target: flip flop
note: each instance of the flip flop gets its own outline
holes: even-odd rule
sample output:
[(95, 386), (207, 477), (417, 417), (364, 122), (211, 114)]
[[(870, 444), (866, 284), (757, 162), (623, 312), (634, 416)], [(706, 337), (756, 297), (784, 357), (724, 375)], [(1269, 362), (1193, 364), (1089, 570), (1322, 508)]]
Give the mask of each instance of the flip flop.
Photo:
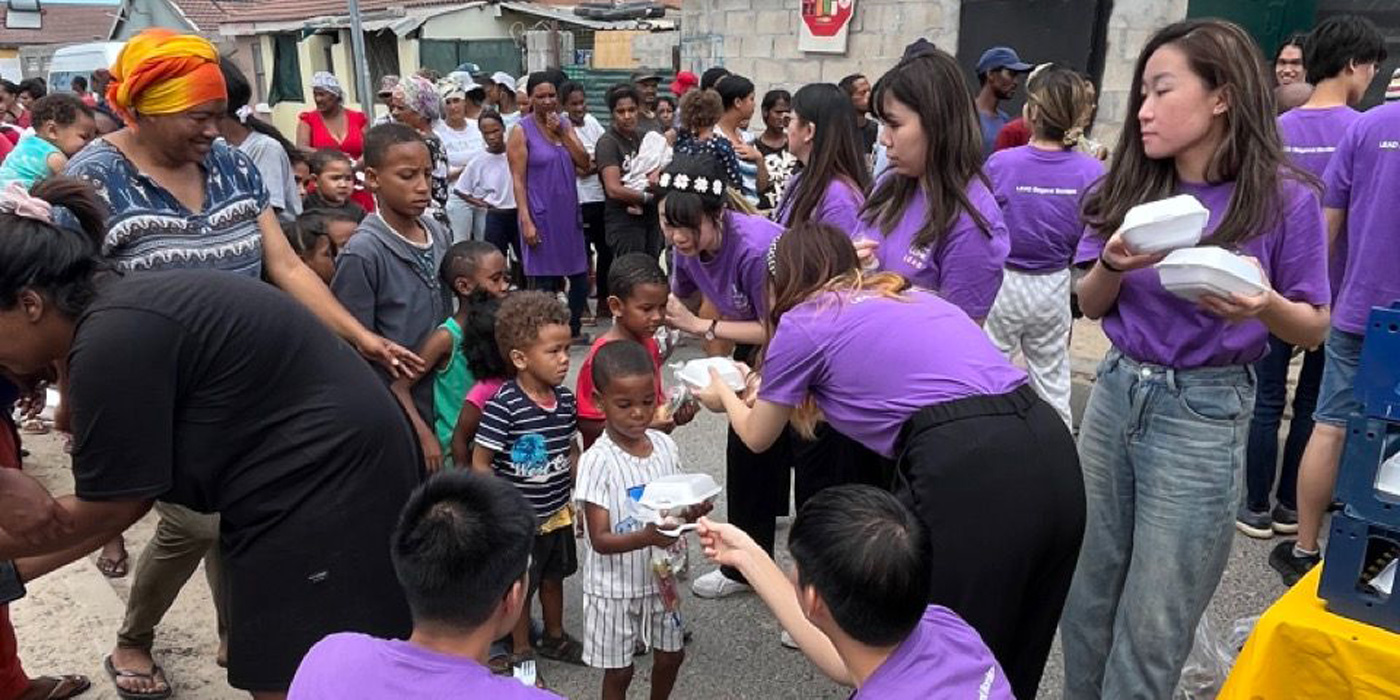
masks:
[(542, 637), (536, 649), (539, 655), (545, 658), (574, 665), (583, 665), (582, 656), (582, 644), (565, 632), (560, 638)]
[[(159, 700), (170, 697), (173, 693), (173, 687), (159, 665), (153, 664), (150, 671), (146, 673), (127, 670), (117, 670), (113, 664), (110, 655), (104, 658), (104, 668), (111, 679), (118, 696), (124, 700)], [(164, 690), (147, 693), (126, 690), (116, 683), (119, 678), (157, 680), (166, 686)]]
[[(67, 700), (85, 692), (92, 687), (89, 679), (84, 676), (75, 674), (59, 676), (45, 676), (29, 679), (30, 686), (40, 682), (53, 682), (55, 687), (45, 696), (45, 700)], [(66, 683), (70, 686), (66, 691), (60, 692)]]
[(115, 559), (99, 556), (96, 561), (96, 566), (105, 577), (111, 579), (118, 579), (123, 578), (129, 574), (129, 554), (124, 551), (121, 556)]

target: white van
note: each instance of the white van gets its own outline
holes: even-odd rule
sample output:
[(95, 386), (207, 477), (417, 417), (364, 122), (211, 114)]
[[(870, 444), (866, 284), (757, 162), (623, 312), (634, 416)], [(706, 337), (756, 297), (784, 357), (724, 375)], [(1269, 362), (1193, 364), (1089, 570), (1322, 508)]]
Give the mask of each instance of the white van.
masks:
[(59, 48), (54, 53), (50, 62), (47, 83), (49, 91), (69, 91), (72, 79), (76, 76), (84, 77), (92, 88), (92, 75), (97, 69), (110, 68), (125, 42), (89, 42)]

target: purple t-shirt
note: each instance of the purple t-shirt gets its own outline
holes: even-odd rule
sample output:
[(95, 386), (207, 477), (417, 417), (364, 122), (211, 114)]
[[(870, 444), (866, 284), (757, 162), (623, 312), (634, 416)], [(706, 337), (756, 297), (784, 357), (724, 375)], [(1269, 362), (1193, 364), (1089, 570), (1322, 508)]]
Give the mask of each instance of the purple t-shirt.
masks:
[(1373, 306), (1388, 306), (1400, 297), (1400, 219), (1397, 215), (1397, 185), (1400, 181), (1400, 102), (1374, 107), (1360, 116), (1342, 139), (1326, 172), (1325, 207), (1346, 210), (1348, 247), (1346, 258), (1346, 273), (1332, 311), (1332, 325), (1343, 332), (1363, 334), (1369, 313)]
[[(849, 236), (859, 225), (859, 214), (864, 202), (864, 195), (855, 187), (840, 178), (833, 178), (827, 185), (824, 195), (812, 213), (811, 221), (832, 225)], [(799, 172), (790, 179), (774, 219), (785, 228), (792, 226), (791, 216), (797, 200), (802, 174)]]
[(929, 605), (916, 628), (856, 691), (851, 700), (872, 700), (890, 698), (963, 698), (991, 700), (1015, 700), (1003, 670), (977, 632), (950, 610), (941, 606)]
[(990, 230), (990, 235), (978, 227), (974, 218), (965, 211), (958, 215), (933, 250), (913, 246), (915, 235), (927, 218), (927, 202), (925, 194), (920, 190), (909, 203), (895, 228), (886, 236), (877, 222), (863, 220), (852, 237), (880, 241), (876, 254), (880, 270), (898, 273), (916, 285), (936, 292), (975, 319), (986, 319), (1001, 285), (1004, 264), (1010, 247), (1009, 239), (1001, 211), (990, 191), (979, 179), (974, 178), (966, 193), (973, 207), (982, 215)]
[[(1350, 127), (1362, 114), (1346, 105), (1328, 108), (1318, 109), (1295, 108), (1278, 117), (1278, 125), (1285, 151), (1292, 159), (1295, 164), (1322, 180), (1337, 146)], [(1329, 259), (1329, 278), (1334, 298), (1339, 292), (1346, 264), (1346, 238), (1344, 230), (1334, 242)]]
[(1028, 145), (995, 152), (984, 166), (996, 200), (1002, 210), (1010, 239), (1010, 253), (1006, 261), (1007, 267), (1023, 272), (1036, 273), (1058, 272), (1069, 268), (1083, 228), (1079, 212), (1082, 195), (1091, 184), (1103, 175), (1104, 167), (1101, 161), (1074, 150), (1048, 151)]
[[(1267, 353), (1267, 327), (1257, 318), (1234, 324), (1171, 294), (1162, 287), (1157, 269), (1150, 267), (1124, 273), (1117, 301), (1102, 321), (1103, 330), (1117, 348), (1135, 361), (1180, 369), (1240, 365), (1255, 362)], [(1326, 232), (1317, 193), (1308, 185), (1286, 178), (1281, 183), (1279, 224), (1246, 242), (1236, 252), (1257, 258), (1274, 289), (1286, 299), (1322, 306), (1330, 302), (1325, 258)], [(1180, 183), (1174, 194), (1193, 194), (1210, 212), (1204, 238), (1206, 244), (1228, 209), (1234, 182), (1212, 185)], [(1090, 231), (1081, 239), (1075, 263), (1088, 263), (1098, 259), (1106, 240)]]
[(827, 292), (801, 303), (784, 314), (770, 341), (763, 364), (760, 397), (774, 404), (797, 407), (810, 393), (832, 427), (887, 457), (894, 457), (894, 444), (903, 425), (918, 409), (967, 397), (1004, 394), (1026, 383), (1026, 373), (1012, 365), (972, 320), (957, 307), (926, 290), (912, 290), (905, 299), (893, 299), (872, 293)]
[(405, 699), (472, 698), (490, 698), (502, 700), (557, 700), (559, 695), (527, 686), (512, 678), (493, 675), (488, 668), (474, 660), (431, 651), (401, 640), (383, 639), (357, 633), (338, 633), (327, 636), (311, 648), (300, 664), (289, 691), (289, 700), (343, 700), (393, 698)]
[(721, 246), (712, 259), (704, 261), (694, 256), (675, 255), (675, 269), (672, 280), (672, 291), (680, 298), (688, 298), (698, 291), (715, 305), (723, 319), (737, 321), (752, 321), (767, 313), (767, 252), (772, 242), (783, 230), (781, 226), (761, 216), (729, 212), (724, 215)]

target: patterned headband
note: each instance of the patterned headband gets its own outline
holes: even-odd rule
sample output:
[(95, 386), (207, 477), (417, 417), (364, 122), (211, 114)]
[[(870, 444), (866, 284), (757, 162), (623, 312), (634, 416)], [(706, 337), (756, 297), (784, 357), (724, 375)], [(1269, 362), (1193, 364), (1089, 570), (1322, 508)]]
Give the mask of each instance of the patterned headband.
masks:
[(666, 172), (661, 175), (658, 181), (658, 188), (665, 191), (676, 192), (686, 192), (703, 195), (718, 197), (724, 195), (725, 185), (723, 179), (717, 178), (713, 180), (703, 175), (693, 176), (683, 173), (672, 173)]
[(777, 266), (777, 248), (786, 230), (778, 234), (771, 243), (766, 252), (766, 263), (770, 276), (776, 278)]

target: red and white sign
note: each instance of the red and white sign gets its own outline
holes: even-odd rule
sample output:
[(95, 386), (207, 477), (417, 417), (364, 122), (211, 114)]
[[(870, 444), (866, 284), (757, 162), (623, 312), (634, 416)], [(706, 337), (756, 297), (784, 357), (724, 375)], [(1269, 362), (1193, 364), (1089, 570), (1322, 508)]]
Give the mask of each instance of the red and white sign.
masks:
[(856, 0), (802, 0), (798, 45), (799, 50), (807, 52), (844, 54), (847, 50), (847, 41), (850, 25), (854, 16)]

